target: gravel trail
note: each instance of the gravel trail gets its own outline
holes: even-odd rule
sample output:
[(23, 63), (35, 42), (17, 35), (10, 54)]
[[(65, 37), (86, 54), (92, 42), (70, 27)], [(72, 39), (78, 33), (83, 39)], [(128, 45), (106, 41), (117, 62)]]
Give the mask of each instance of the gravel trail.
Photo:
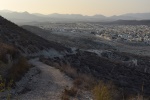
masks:
[[(60, 100), (62, 92), (63, 91), (65, 87), (71, 87), (72, 85), (72, 80), (64, 74), (57, 69), (55, 68), (42, 63), (35, 59), (33, 60), (28, 61), (35, 66), (32, 70), (31, 68), (32, 71), (30, 71), (23, 77), (21, 81), (18, 82), (17, 85), (15, 92), (18, 91), (18, 96), (13, 97), (14, 100), (18, 99), (19, 100)], [(37, 73), (33, 75), (34, 72), (36, 72)], [(37, 70), (38, 71), (33, 71), (33, 70)], [(27, 79), (29, 80), (26, 80)]]

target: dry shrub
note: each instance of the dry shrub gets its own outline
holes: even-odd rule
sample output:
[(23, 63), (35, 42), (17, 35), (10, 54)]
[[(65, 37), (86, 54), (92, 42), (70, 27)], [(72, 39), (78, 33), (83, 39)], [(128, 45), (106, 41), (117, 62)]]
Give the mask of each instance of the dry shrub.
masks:
[(65, 89), (64, 93), (65, 91), (65, 94), (68, 94), (70, 96), (75, 97), (77, 93), (78, 89), (74, 87), (73, 87), (69, 89)]
[(14, 65), (10, 68), (8, 76), (7, 76), (9, 80), (11, 79), (15, 80), (19, 80), (25, 73), (30, 67), (30, 66), (27, 61), (26, 58), (22, 57), (20, 57), (20, 58), (16, 64), (12, 64)]
[(8, 63), (8, 59), (6, 58), (6, 54), (8, 54), (12, 56), (14, 56), (17, 52), (17, 50), (12, 46), (6, 44), (0, 43), (0, 47), (1, 45), (0, 50), (0, 60), (4, 62), (4, 63)]
[(58, 62), (56, 60), (56, 62), (52, 60), (53, 61), (43, 58), (44, 57), (40, 57), (40, 61), (43, 62), (48, 65), (53, 66), (63, 72), (70, 77), (74, 79), (77, 77), (78, 77), (78, 73), (76, 68), (72, 66), (68, 63)]
[(4, 80), (3, 80), (1, 76), (0, 77), (0, 92), (3, 92), (5, 89), (5, 85), (6, 85)]
[(65, 73), (67, 73), (65, 74), (72, 78), (74, 79), (75, 78), (78, 76), (77, 70), (69, 65), (69, 64), (65, 65), (62, 65), (60, 69), (62, 71)]
[[(0, 92), (4, 92), (6, 90), (10, 91), (11, 88), (13, 84), (13, 80), (10, 80), (7, 84), (6, 82), (2, 77), (0, 74)], [(10, 96), (10, 94), (7, 95)]]
[(136, 96), (131, 96), (126, 100), (150, 100), (150, 97), (149, 96), (147, 97), (142, 96), (144, 95), (139, 94)]
[(92, 92), (93, 92), (94, 100), (119, 100), (117, 99), (118, 97), (118, 92), (115, 88), (113, 84), (112, 86), (112, 83), (108, 83), (108, 84), (101, 81), (100, 81), (98, 85), (95, 86)]
[(76, 87), (72, 87), (69, 89), (65, 88), (62, 94), (62, 95), (61, 99), (64, 100), (69, 100), (70, 97), (75, 97), (77, 95), (78, 89)]
[(74, 81), (73, 83), (75, 87), (82, 89), (89, 90), (93, 88), (93, 87), (96, 83), (96, 81), (92, 76), (84, 74), (80, 74)]
[(11, 51), (15, 51), (15, 48), (12, 46), (2, 43), (0, 43), (1, 46), (0, 51), (2, 52), (6, 52), (8, 50), (11, 54)]
[(62, 94), (61, 100), (71, 100), (69, 99), (70, 97), (66, 94)]
[(83, 80), (79, 77), (75, 79), (73, 83), (75, 85), (73, 86), (79, 87), (83, 84)]

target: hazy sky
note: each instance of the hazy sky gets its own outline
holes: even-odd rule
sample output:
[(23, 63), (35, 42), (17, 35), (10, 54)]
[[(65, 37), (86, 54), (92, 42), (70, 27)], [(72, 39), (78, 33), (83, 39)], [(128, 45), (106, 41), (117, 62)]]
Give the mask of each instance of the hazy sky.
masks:
[(116, 15), (127, 13), (135, 13), (146, 12), (150, 12), (150, 0), (0, 0), (0, 10), (6, 9), (9, 10), (23, 12), (23, 11), (27, 11), (31, 13), (36, 13), (49, 14), (53, 13), (70, 14), (80, 14), (87, 15), (102, 14), (107, 16)]

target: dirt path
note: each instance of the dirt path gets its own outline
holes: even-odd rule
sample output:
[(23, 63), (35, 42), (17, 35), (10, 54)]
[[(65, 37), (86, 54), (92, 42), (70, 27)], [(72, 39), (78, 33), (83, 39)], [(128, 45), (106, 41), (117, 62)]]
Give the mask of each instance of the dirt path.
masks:
[[(15, 99), (22, 100), (60, 100), (62, 91), (63, 91), (66, 86), (67, 86), (71, 87), (72, 83), (72, 80), (64, 74), (57, 69), (55, 68), (42, 63), (35, 59), (29, 61), (30, 63), (36, 66), (35, 68), (31, 69), (32, 71), (30, 71), (22, 78), (22, 80), (17, 83), (18, 90), (17, 88), (15, 91), (15, 92), (18, 91), (18, 97), (17, 95), (12, 99), (17, 100)], [(37, 70), (35, 71), (32, 70)], [(33, 74), (34, 73), (36, 74)], [(21, 87), (23, 88), (20, 88)]]

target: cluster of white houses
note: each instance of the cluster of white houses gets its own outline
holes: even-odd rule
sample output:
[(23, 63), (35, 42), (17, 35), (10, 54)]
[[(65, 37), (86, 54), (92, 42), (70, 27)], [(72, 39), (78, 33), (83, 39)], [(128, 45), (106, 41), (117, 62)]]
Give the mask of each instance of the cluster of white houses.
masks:
[(48, 23), (50, 24), (40, 25), (39, 26), (40, 28), (52, 31), (53, 32), (72, 32), (77, 33), (75, 32), (84, 33), (90, 33), (102, 38), (104, 38), (110, 40), (118, 40), (134, 42), (142, 42), (148, 44), (150, 44), (150, 27), (145, 25), (104, 25), (92, 23)]

